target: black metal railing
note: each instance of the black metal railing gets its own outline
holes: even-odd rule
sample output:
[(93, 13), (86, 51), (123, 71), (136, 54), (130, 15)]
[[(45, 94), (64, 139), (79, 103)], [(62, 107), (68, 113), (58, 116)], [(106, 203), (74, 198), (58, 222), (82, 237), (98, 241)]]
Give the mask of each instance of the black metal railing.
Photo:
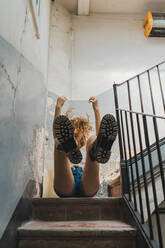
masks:
[[(165, 133), (165, 98), (164, 94), (165, 84), (165, 61), (120, 84), (114, 84), (114, 94), (117, 120), (119, 129), (119, 143), (121, 163), (122, 183), (123, 196), (139, 224), (145, 236), (150, 247), (158, 247), (163, 248), (163, 236), (160, 217), (159, 202), (160, 204), (160, 195), (162, 195), (162, 200), (165, 200), (165, 178), (164, 174), (165, 170), (165, 145), (164, 141)], [(156, 218), (156, 230), (152, 219), (153, 210)], [(122, 93), (119, 94), (120, 87), (124, 92), (124, 97), (121, 97)], [(161, 184), (157, 190), (159, 178), (160, 178)], [(146, 109), (150, 109), (150, 113), (146, 113)], [(159, 171), (156, 175), (155, 171)]]

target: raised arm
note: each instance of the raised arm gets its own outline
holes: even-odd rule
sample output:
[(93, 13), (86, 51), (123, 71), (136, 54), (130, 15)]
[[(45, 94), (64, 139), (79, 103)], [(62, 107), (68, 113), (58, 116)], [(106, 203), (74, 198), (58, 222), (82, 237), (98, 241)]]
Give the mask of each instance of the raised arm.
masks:
[(56, 106), (55, 107), (55, 111), (53, 123), (53, 128), (52, 126), (53, 132), (53, 136), (55, 140), (56, 137), (54, 129), (55, 121), (55, 120), (57, 117), (57, 116), (61, 115), (61, 111), (64, 104), (67, 99), (65, 96), (59, 96), (57, 100)]
[(89, 102), (93, 103), (92, 104), (95, 116), (95, 122), (96, 132), (96, 136), (97, 136), (99, 131), (101, 119), (100, 114), (98, 102), (98, 99), (95, 97), (93, 96), (89, 98)]

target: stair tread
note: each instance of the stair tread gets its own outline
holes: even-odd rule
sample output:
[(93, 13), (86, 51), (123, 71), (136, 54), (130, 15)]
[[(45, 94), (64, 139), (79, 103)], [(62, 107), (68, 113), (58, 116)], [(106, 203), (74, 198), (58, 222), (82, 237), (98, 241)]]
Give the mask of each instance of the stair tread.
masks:
[(20, 238), (24, 239), (25, 238), (40, 237), (44, 239), (44, 237), (64, 237), (64, 236), (69, 238), (74, 237), (83, 237), (81, 236), (88, 237), (98, 237), (123, 236), (135, 236), (136, 234), (136, 229), (127, 223), (126, 222), (118, 221), (30, 221), (18, 229), (19, 231)]
[(83, 230), (83, 229), (92, 228), (108, 228), (108, 229), (112, 228), (121, 229), (121, 228), (134, 229), (131, 225), (125, 222), (116, 220), (92, 221), (38, 221), (34, 220), (36, 221), (31, 221), (25, 224), (21, 227), (20, 226), (19, 230), (27, 229), (25, 230), (44, 230), (49, 229), (53, 230), (54, 229), (65, 228), (70, 230), (72, 227), (72, 229), (76, 228), (75, 229), (79, 228)]

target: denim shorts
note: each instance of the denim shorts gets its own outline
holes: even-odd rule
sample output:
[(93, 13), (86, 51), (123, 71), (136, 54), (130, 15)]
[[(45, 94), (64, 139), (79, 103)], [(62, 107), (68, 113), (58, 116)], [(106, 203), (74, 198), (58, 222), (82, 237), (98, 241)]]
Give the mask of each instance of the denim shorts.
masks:
[(75, 167), (77, 168), (72, 168), (72, 173), (74, 177), (74, 187), (71, 193), (72, 194), (66, 195), (64, 195), (56, 191), (56, 194), (60, 197), (93, 197), (97, 192), (92, 195), (88, 196), (85, 193), (83, 187), (82, 182), (81, 178), (82, 180), (83, 169), (80, 167)]

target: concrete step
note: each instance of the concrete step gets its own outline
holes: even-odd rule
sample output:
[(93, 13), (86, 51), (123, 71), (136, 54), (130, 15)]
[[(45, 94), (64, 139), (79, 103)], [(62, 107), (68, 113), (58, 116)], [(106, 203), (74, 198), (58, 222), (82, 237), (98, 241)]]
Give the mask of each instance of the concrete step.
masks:
[(114, 219), (121, 220), (124, 218), (123, 213), (123, 207), (122, 209), (123, 202), (122, 198), (33, 198), (33, 219), (43, 220), (48, 221), (60, 221), (83, 220), (109, 220)]
[(107, 221), (103, 221), (41, 221), (32, 221), (25, 224), (19, 228), (19, 248), (81, 248), (116, 248), (136, 248), (136, 229), (131, 226), (125, 222), (112, 220)]

